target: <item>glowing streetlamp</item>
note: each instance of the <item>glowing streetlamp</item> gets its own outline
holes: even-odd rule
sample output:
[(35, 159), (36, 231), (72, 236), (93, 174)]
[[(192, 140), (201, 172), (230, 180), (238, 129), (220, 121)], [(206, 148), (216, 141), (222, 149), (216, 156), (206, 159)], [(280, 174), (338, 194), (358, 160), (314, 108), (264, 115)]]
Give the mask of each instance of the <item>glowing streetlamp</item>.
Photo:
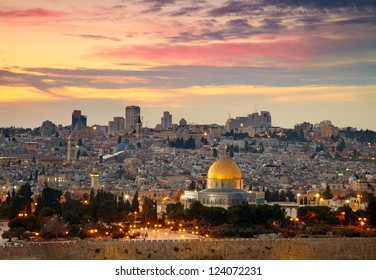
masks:
[(360, 225), (361, 230), (366, 223), (367, 219), (367, 218), (358, 218)]

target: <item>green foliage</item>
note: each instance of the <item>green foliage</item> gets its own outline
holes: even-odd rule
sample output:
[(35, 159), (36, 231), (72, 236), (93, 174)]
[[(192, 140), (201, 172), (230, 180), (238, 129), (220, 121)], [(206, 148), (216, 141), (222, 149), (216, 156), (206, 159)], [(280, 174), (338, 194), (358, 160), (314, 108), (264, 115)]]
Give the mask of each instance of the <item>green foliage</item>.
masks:
[(14, 230), (17, 228), (22, 228), (26, 231), (37, 231), (39, 230), (41, 226), (38, 218), (34, 215), (31, 215), (27, 217), (18, 217), (13, 219), (9, 221), (8, 225), (10, 229), (10, 230)]
[(188, 190), (195, 190), (196, 189), (196, 185), (194, 181), (192, 180), (190, 183), (189, 187), (188, 185)]
[(23, 239), (23, 236), (25, 232), (25, 229), (22, 227), (16, 227), (18, 228), (14, 228), (13, 230), (16, 235), (18, 238), (19, 239)]
[(147, 197), (144, 198), (143, 211), (144, 221), (147, 222), (157, 222), (157, 204), (151, 199)]
[(366, 210), (367, 215), (369, 220), (372, 225), (376, 226), (376, 198), (374, 195), (369, 201)]
[(11, 230), (3, 232), (2, 237), (4, 239), (8, 239), (9, 243), (12, 239), (13, 238), (17, 236), (17, 233), (14, 231)]
[(44, 208), (43, 207), (39, 214), (39, 218), (42, 219), (45, 217), (50, 217), (56, 214), (55, 210), (51, 208), (47, 207)]
[(179, 202), (175, 204), (171, 204), (173, 203), (166, 205), (166, 213), (169, 219), (176, 220), (180, 220), (185, 219), (185, 215), (184, 206)]
[(77, 143), (77, 146), (82, 147), (83, 146), (83, 142), (81, 138), (80, 137)]
[(132, 200), (131, 207), (131, 212), (140, 212), (139, 205), (138, 195), (138, 191), (136, 191), (134, 196)]
[(302, 207), (298, 208), (297, 214), (300, 221), (304, 222), (311, 225), (314, 224), (333, 224), (338, 223), (338, 221), (335, 216), (335, 214), (332, 210), (332, 209), (326, 206), (304, 206), (306, 207)]
[(61, 206), (60, 201), (62, 194), (63, 193), (59, 190), (51, 188), (47, 186), (45, 186), (42, 191), (41, 204), (43, 208), (50, 208), (57, 212), (55, 213), (60, 213), (61, 211)]
[(340, 223), (344, 225), (348, 225), (356, 223), (356, 217), (353, 211), (350, 207), (346, 205), (346, 206), (339, 207), (335, 213), (337, 218), (338, 220), (339, 218)]
[(4, 219), (9, 217), (11, 212), (11, 205), (9, 205), (5, 203), (4, 203), (0, 205), (0, 219)]
[(31, 205), (33, 192), (31, 191), (31, 187), (29, 183), (25, 183), (27, 184), (22, 185), (15, 195), (13, 197), (12, 207), (10, 213), (9, 218), (11, 219), (17, 216), (19, 212), (23, 212), (29, 214), (31, 213)]
[(65, 210), (62, 215), (63, 219), (71, 225), (79, 224), (81, 222), (81, 218), (82, 216), (79, 212), (70, 210)]
[(366, 130), (354, 131), (353, 132), (351, 128), (346, 128), (348, 129), (342, 130), (340, 132), (341, 134), (348, 138), (357, 140), (358, 141), (362, 143), (366, 143), (375, 144), (376, 142), (376, 132), (371, 130)]
[(169, 142), (169, 146), (172, 147), (186, 149), (195, 149), (196, 147), (195, 141), (191, 136), (188, 140), (184, 141), (183, 138), (178, 138), (174, 140), (170, 140)]
[(226, 223), (230, 224), (234, 227), (242, 228), (253, 227), (260, 225), (265, 228), (269, 228), (275, 225), (280, 225), (285, 223), (285, 211), (278, 205), (271, 206), (267, 205), (255, 205), (241, 204), (232, 206), (227, 210), (221, 207), (207, 207), (196, 201), (191, 204), (189, 209), (186, 210), (186, 216), (188, 220), (194, 220), (203, 224), (208, 224), (211, 226), (218, 226)]
[(322, 195), (323, 199), (327, 199), (326, 200), (333, 198), (333, 194), (331, 193), (329, 184), (327, 184), (326, 189), (321, 195)]
[(98, 213), (98, 218), (104, 222), (107, 223), (112, 223), (118, 220), (119, 218), (119, 214), (117, 210), (116, 204), (114, 200), (106, 200), (99, 204)]
[(228, 221), (232, 224), (243, 227), (251, 227), (257, 225), (262, 225), (267, 227), (271, 227), (274, 223), (279, 224), (283, 224), (285, 221), (285, 213), (283, 209), (278, 205), (268, 206), (270, 205), (255, 205), (242, 204), (229, 207), (228, 212)]
[(337, 145), (336, 150), (339, 152), (343, 152), (346, 147), (346, 144), (343, 138), (342, 138), (339, 144)]

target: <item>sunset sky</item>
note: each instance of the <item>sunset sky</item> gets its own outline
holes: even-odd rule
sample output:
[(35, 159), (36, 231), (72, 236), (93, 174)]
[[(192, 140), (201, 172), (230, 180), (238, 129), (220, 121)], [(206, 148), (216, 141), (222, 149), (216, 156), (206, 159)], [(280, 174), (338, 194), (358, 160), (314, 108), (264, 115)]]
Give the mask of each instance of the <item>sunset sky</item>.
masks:
[(316, 123), (322, 120), (332, 120), (333, 124), (340, 127), (348, 126), (376, 130), (376, 0), (313, 1), (303, 0), (84, 0), (42, 0), (36, 1), (14, 0), (0, 1), (0, 126), (37, 127), (45, 120), (64, 125), (70, 124), (72, 111), (78, 109), (88, 116), (88, 125), (100, 124), (105, 125), (116, 116), (124, 116), (124, 108), (129, 105), (140, 105), (145, 127), (155, 127), (166, 109), (172, 114), (174, 124), (184, 117), (189, 123), (215, 123), (223, 125), (228, 117), (245, 116), (258, 110), (270, 111), (274, 126), (290, 127), (305, 121)]

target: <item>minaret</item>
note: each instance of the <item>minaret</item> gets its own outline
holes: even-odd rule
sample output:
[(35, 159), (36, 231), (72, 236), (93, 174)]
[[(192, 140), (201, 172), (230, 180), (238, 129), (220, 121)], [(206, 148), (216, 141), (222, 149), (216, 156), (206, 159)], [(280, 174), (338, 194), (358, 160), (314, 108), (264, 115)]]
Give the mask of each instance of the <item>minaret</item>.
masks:
[(69, 161), (76, 160), (76, 156), (77, 152), (76, 142), (72, 132), (71, 133), (68, 138), (68, 142), (67, 146), (68, 146), (67, 156), (67, 160)]
[(98, 158), (100, 163), (104, 162), (103, 161), (103, 149), (101, 149), (103, 148), (99, 149), (99, 158)]
[(141, 118), (142, 117), (138, 116), (138, 119), (136, 127), (136, 135), (137, 139), (142, 139), (142, 123)]
[(98, 190), (99, 188), (99, 174), (98, 169), (97, 167), (93, 167), (92, 169), (92, 173), (90, 174), (91, 178), (91, 188), (95, 189), (93, 190)]

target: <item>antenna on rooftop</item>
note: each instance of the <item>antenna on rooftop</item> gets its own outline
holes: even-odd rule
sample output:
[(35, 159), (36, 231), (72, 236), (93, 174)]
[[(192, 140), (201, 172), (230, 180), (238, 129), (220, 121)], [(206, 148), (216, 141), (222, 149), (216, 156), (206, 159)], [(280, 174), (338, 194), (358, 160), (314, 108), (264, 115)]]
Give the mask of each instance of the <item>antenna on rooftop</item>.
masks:
[(255, 113), (257, 113), (257, 103), (255, 106)]

